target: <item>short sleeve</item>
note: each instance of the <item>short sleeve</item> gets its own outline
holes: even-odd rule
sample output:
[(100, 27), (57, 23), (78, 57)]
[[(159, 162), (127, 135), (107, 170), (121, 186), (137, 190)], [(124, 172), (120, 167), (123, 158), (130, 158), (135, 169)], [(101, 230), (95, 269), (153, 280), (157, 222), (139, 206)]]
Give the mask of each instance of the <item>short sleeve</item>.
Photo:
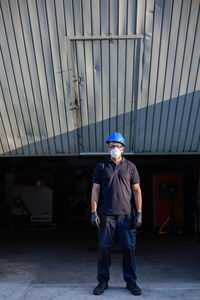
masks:
[(96, 167), (93, 174), (92, 183), (94, 183), (101, 184), (102, 180), (101, 171), (101, 166), (99, 162), (96, 166)]
[(140, 183), (140, 180), (138, 171), (135, 165), (133, 164), (131, 172), (131, 186), (134, 184)]

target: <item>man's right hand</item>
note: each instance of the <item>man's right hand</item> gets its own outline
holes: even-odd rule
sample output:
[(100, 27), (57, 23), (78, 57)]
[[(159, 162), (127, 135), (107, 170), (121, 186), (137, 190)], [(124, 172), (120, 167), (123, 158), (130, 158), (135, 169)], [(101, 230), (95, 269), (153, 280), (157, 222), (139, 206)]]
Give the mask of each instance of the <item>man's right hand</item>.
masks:
[(91, 225), (95, 227), (95, 228), (99, 228), (100, 223), (100, 219), (97, 213), (98, 212), (92, 212), (91, 217)]

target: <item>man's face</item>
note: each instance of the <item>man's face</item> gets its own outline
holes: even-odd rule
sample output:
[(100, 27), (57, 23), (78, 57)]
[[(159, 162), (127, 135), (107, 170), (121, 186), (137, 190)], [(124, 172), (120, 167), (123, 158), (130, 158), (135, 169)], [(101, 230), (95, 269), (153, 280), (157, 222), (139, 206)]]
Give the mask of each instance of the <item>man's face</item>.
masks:
[(124, 150), (124, 149), (123, 145), (121, 143), (115, 142), (109, 142), (108, 147), (108, 152), (109, 152), (115, 147), (117, 147), (121, 152), (122, 154)]

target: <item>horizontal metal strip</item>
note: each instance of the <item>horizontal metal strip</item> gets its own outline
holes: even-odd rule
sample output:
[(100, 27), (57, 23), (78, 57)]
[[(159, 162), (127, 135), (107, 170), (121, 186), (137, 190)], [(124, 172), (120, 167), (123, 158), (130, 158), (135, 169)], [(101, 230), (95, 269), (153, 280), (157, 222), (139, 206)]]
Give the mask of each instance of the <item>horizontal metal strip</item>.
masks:
[[(71, 154), (73, 153), (56, 153), (48, 154), (50, 153), (46, 154), (47, 153), (33, 154), (31, 153), (27, 155), (28, 154), (18, 154), (6, 153), (4, 154), (0, 153), (0, 161), (2, 157), (3, 158), (7, 157), (14, 158), (27, 158), (31, 157), (35, 158), (35, 157), (39, 158), (48, 157), (72, 157), (72, 156), (76, 157), (79, 155), (75, 153)], [(11, 152), (15, 150), (16, 149), (12, 150), (11, 151)]]
[(118, 40), (135, 39), (142, 39), (143, 36), (141, 35), (103, 35), (101, 36), (67, 36), (66, 38), (70, 40), (114, 40), (112, 39)]
[[(170, 156), (175, 155), (173, 156), (188, 155), (196, 155), (200, 156), (199, 152), (180, 152), (182, 153), (173, 152), (169, 153), (163, 152), (154, 153), (150, 152), (135, 152), (137, 153), (131, 152), (126, 152), (122, 153), (125, 155), (144, 156)], [(79, 156), (102, 156), (109, 155), (109, 153), (107, 152), (80, 152)], [(19, 156), (18, 154), (17, 156)], [(48, 154), (47, 156), (49, 156)]]

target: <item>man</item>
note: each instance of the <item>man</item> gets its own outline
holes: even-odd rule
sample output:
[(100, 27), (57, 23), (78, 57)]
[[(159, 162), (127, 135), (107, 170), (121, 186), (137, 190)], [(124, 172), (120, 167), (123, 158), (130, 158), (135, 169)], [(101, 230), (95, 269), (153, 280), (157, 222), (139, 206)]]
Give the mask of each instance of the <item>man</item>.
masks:
[[(93, 292), (96, 295), (100, 295), (108, 288), (109, 274), (109, 270), (111, 263), (111, 247), (113, 246), (116, 228), (118, 232), (123, 252), (123, 273), (126, 284), (126, 288), (134, 295), (141, 295), (141, 290), (136, 283), (136, 267), (135, 256), (136, 234), (136, 229), (142, 225), (142, 198), (140, 186), (140, 181), (137, 169), (134, 164), (126, 159), (122, 155), (124, 150), (125, 142), (123, 137), (119, 132), (115, 132), (110, 135), (106, 141), (110, 153), (110, 157), (105, 159), (97, 164), (93, 177), (93, 183), (91, 201), (92, 210), (91, 221), (92, 225), (98, 228), (99, 244), (99, 251), (98, 272), (97, 279), (99, 283)], [(137, 212), (134, 217), (132, 198), (134, 193), (135, 204)]]

